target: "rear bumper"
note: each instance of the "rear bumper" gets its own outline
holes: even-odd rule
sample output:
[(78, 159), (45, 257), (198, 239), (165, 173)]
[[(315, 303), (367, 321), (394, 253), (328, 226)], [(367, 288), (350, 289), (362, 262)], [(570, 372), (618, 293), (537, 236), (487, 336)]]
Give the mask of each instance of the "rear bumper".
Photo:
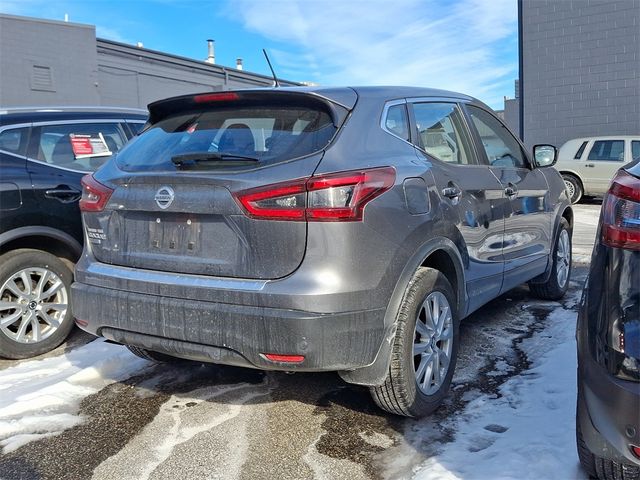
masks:
[(578, 405), (577, 418), (586, 444), (591, 452), (601, 457), (628, 464), (640, 466), (640, 459), (634, 456), (630, 449), (630, 445), (640, 446), (640, 383), (621, 380), (609, 374), (590, 358), (583, 356), (580, 360), (578, 388), (582, 391), (583, 403)]
[[(356, 369), (373, 363), (385, 338), (384, 308), (336, 313), (318, 313), (290, 309), (261, 307), (163, 296), (161, 292), (154, 294), (133, 292), (76, 282), (72, 287), (72, 306), (75, 318), (89, 322), (82, 328), (89, 332), (118, 342), (195, 360), (273, 370), (312, 371), (335, 371)], [(304, 355), (304, 361), (295, 364), (271, 362), (264, 357), (265, 353)]]

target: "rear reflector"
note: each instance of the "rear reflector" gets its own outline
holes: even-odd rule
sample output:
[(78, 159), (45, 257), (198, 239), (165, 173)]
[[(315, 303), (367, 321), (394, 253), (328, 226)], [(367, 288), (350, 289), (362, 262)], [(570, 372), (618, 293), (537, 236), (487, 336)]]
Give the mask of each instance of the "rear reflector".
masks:
[(263, 354), (265, 358), (273, 362), (286, 363), (300, 363), (304, 361), (305, 357), (301, 355), (292, 355), (270, 354)]
[(79, 202), (80, 209), (84, 212), (99, 212), (103, 210), (114, 190), (100, 183), (91, 175), (86, 175), (81, 179), (82, 191), (82, 196)]
[(205, 103), (225, 101), (229, 101), (238, 100), (239, 98), (238, 94), (234, 93), (227, 92), (223, 93), (203, 94), (194, 96), (194, 102), (199, 103)]
[(392, 166), (358, 171), (350, 171), (310, 177), (238, 192), (234, 196), (250, 217), (261, 219), (298, 221), (358, 221), (362, 219), (365, 206), (372, 200), (391, 188), (395, 182), (395, 170)]
[(620, 170), (613, 180), (603, 203), (602, 243), (612, 247), (635, 250), (640, 250), (640, 179)]
[(88, 326), (88, 321), (79, 319), (75, 319), (75, 323), (79, 326), (81, 327), (85, 327)]

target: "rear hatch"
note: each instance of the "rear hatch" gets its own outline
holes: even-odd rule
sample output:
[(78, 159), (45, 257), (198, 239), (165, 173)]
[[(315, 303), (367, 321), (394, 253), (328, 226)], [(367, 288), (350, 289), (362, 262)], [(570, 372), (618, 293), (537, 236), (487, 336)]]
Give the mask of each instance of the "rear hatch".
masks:
[(150, 121), (144, 132), (124, 148), (115, 159), (94, 175), (96, 195), (104, 185), (107, 198), (102, 208), (83, 207), (87, 235), (94, 255), (99, 262), (144, 269), (232, 277), (263, 279), (280, 278), (293, 272), (302, 261), (306, 248), (307, 226), (304, 218), (293, 221), (252, 217), (237, 199), (239, 192), (260, 190), (264, 186), (310, 177), (347, 116), (349, 109), (320, 96), (292, 91), (261, 91), (229, 92), (179, 97), (150, 104)]

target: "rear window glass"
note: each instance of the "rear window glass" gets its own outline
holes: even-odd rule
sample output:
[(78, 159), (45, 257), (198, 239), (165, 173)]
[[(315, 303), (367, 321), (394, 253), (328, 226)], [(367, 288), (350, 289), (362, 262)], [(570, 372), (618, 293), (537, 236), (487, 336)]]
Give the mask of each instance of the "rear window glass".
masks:
[(633, 141), (631, 142), (632, 148), (632, 160), (635, 159), (640, 158), (640, 141)]
[(160, 121), (131, 142), (116, 158), (119, 167), (127, 171), (156, 170), (178, 170), (187, 166), (191, 169), (205, 169), (209, 166), (232, 165), (247, 159), (249, 164), (259, 165), (270, 164), (292, 159), (310, 154), (326, 147), (335, 134), (336, 129), (330, 117), (326, 112), (307, 107), (259, 105), (247, 107), (231, 107), (173, 116)]

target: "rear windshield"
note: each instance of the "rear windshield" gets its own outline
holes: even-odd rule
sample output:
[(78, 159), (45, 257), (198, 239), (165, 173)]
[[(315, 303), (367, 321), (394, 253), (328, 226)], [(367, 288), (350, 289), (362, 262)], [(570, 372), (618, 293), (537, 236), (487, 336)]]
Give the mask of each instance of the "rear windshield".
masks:
[(242, 107), (225, 107), (173, 116), (160, 121), (144, 132), (120, 152), (116, 159), (118, 166), (127, 171), (137, 171), (150, 170), (155, 171), (218, 168), (243, 162), (254, 166), (281, 162), (310, 154), (324, 148), (334, 136), (336, 128), (327, 112), (305, 106), (267, 105), (253, 105)]

